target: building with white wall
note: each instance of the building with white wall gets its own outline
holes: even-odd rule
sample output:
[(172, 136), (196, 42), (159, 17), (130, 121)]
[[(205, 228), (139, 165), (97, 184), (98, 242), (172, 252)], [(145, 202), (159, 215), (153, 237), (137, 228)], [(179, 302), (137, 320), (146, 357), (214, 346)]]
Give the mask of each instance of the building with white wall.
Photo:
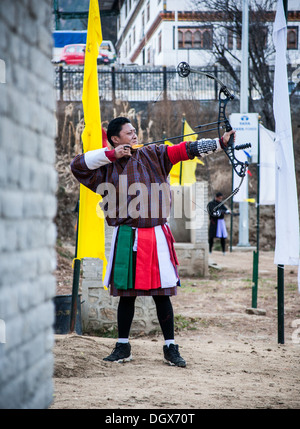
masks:
[[(197, 5), (197, 10), (193, 10), (193, 2), (189, 0), (123, 0), (121, 8), (117, 28), (117, 48), (120, 63), (158, 66), (162, 65), (169, 66), (177, 65), (181, 61), (186, 61), (193, 66), (204, 66), (213, 64), (215, 59), (212, 53), (213, 44), (219, 36), (220, 19), (203, 4), (200, 9)], [(290, 0), (289, 7), (290, 14), (288, 24), (288, 47), (289, 61), (293, 64), (299, 57), (299, 42), (300, 10), (299, 1)], [(239, 57), (241, 52), (241, 40), (237, 40), (230, 32), (230, 27), (226, 36), (225, 44), (235, 56)], [(275, 16), (270, 13), (270, 21), (265, 25), (272, 25)]]

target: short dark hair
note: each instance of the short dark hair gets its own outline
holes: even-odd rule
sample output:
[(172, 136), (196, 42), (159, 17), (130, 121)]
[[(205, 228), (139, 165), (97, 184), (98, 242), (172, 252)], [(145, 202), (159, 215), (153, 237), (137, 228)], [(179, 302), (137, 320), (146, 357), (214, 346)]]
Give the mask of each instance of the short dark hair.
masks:
[(217, 192), (216, 195), (216, 197), (220, 197), (224, 195), (220, 192)]
[(111, 139), (112, 136), (118, 136), (118, 138), (123, 125), (127, 123), (131, 123), (129, 119), (125, 117), (118, 117), (110, 121), (107, 128), (107, 137), (110, 144), (114, 147), (114, 144)]

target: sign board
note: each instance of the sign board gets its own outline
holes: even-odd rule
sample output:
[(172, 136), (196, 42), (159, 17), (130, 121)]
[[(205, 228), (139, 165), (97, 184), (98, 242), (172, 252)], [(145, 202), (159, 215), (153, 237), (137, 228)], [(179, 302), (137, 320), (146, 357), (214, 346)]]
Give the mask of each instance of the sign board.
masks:
[[(257, 163), (258, 157), (258, 113), (234, 113), (230, 115), (230, 123), (232, 127), (236, 132), (235, 146), (246, 143), (251, 143), (251, 148), (245, 150), (252, 157), (248, 160), (249, 164), (251, 162)], [(239, 160), (239, 152), (237, 152), (236, 156)]]

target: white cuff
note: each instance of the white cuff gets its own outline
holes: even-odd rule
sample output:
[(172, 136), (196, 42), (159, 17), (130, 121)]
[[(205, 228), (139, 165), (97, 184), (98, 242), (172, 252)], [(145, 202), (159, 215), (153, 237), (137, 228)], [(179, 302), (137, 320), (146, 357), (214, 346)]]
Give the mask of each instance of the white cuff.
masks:
[(217, 144), (217, 148), (216, 152), (223, 150), (221, 145), (220, 142), (219, 138), (217, 138), (215, 139)]
[(98, 149), (86, 152), (84, 155), (85, 162), (88, 168), (88, 169), (93, 170), (112, 162), (106, 157), (105, 152), (109, 149), (107, 148), (100, 148), (102, 149)]
[[(201, 142), (201, 145), (199, 145), (199, 155), (196, 155), (200, 158), (203, 158), (213, 153), (223, 150), (220, 143), (219, 138), (211, 139), (207, 139), (203, 138), (205, 139), (200, 139), (199, 142)], [(215, 145), (213, 150), (212, 148), (212, 144), (213, 146), (215, 141), (216, 145), (216, 147)]]

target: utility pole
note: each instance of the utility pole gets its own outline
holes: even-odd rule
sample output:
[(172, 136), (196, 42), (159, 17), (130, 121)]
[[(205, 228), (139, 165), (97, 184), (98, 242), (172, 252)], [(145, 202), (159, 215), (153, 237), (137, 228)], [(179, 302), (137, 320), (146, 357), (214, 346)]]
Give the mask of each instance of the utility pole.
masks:
[[(242, 21), (242, 51), (241, 74), (240, 101), (240, 113), (248, 113), (248, 91), (249, 69), (248, 64), (249, 36), (249, 7), (248, 0), (243, 0)], [(250, 246), (249, 241), (249, 227), (248, 206), (248, 202), (239, 202), (239, 241), (238, 246)], [(246, 189), (246, 200), (248, 197), (248, 179), (247, 174), (244, 180), (244, 185)]]

